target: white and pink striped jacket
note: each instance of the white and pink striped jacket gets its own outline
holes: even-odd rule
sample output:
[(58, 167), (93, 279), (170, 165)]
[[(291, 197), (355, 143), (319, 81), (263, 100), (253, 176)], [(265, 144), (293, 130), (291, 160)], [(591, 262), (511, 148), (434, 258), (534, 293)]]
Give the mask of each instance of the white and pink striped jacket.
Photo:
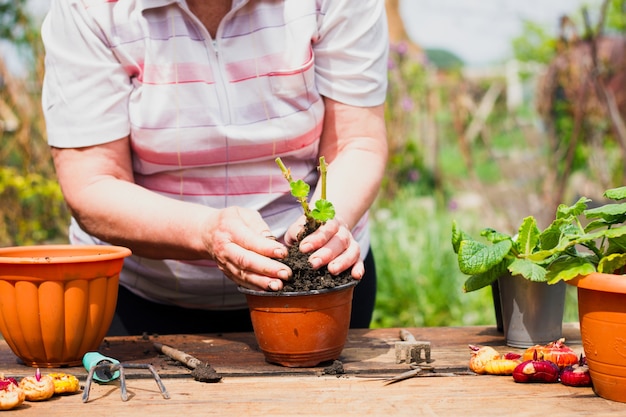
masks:
[[(323, 119), (322, 95), (355, 106), (371, 106), (383, 103), (386, 94), (387, 32), (383, 0), (234, 0), (232, 10), (222, 22), (214, 40), (182, 0), (52, 0), (50, 11), (43, 23), (42, 36), (47, 53), (43, 97), (49, 144), (56, 147), (81, 147), (105, 143), (130, 135), (136, 183), (169, 197), (220, 208), (236, 204), (258, 210), (278, 237), (301, 213), (273, 160), (280, 155), (294, 176), (315, 184), (318, 145)], [(225, 309), (245, 307), (245, 300), (211, 261), (152, 260), (132, 256), (127, 259), (120, 281), (131, 290), (153, 301), (195, 308)], [(73, 220), (69, 231), (73, 243), (103, 243), (83, 231)], [(366, 253), (369, 244), (365, 218), (353, 232)]]

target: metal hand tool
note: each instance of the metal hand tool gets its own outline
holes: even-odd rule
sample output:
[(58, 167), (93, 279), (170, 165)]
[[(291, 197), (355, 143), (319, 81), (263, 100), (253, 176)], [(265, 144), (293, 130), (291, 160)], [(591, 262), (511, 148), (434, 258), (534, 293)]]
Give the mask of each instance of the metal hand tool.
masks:
[(82, 398), (84, 404), (88, 401), (91, 384), (93, 380), (103, 383), (109, 382), (119, 378), (120, 382), (121, 395), (122, 401), (128, 401), (128, 394), (125, 379), (124, 368), (143, 369), (148, 369), (152, 374), (164, 398), (169, 399), (169, 395), (160, 377), (152, 365), (148, 364), (143, 364), (121, 363), (117, 360), (103, 355), (98, 352), (88, 352), (83, 357), (83, 365), (89, 372), (86, 382)]
[[(396, 342), (395, 349), (396, 363), (400, 363), (404, 361), (407, 363), (413, 363), (418, 364), (424, 362), (428, 363), (432, 362), (431, 357), (431, 344), (427, 341), (417, 341), (411, 333), (405, 329), (400, 329), (400, 337), (401, 341)], [(423, 359), (420, 355), (423, 350), (425, 356)]]

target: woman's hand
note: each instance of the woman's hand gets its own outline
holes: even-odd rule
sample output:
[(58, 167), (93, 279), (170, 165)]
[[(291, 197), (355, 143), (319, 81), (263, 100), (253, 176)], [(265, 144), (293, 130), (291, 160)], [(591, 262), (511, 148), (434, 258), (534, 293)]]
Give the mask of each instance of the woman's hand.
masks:
[[(361, 279), (364, 274), (364, 265), (360, 256), (360, 247), (346, 224), (336, 217), (328, 221), (300, 242), (299, 247), (301, 252), (309, 254), (309, 262), (315, 270), (325, 266), (331, 274), (336, 275), (351, 268), (351, 276), (356, 279)], [(285, 240), (288, 245), (294, 244), (297, 239), (297, 235), (303, 230), (304, 216), (297, 222), (290, 226), (285, 236)]]
[(283, 288), (283, 280), (289, 280), (292, 271), (284, 264), (274, 259), (283, 258), (287, 255), (287, 248), (273, 237), (268, 227), (258, 212), (240, 207), (230, 207), (221, 210), (207, 220), (205, 245), (211, 256), (225, 275), (237, 284), (251, 289), (279, 291)]

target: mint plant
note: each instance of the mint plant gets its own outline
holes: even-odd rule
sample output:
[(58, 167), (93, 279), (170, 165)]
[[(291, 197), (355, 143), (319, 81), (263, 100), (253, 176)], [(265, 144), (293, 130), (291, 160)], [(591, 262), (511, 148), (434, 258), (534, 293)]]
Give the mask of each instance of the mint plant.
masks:
[[(555, 218), (545, 230), (540, 231), (534, 218), (530, 216), (524, 219), (514, 237), (490, 228), (483, 229), (480, 234), (486, 242), (476, 240), (458, 228), (455, 221), (452, 226), (452, 245), (457, 257), (460, 270), (469, 277), (464, 284), (464, 292), (473, 291), (489, 285), (508, 271), (513, 275), (520, 275), (532, 281), (553, 284), (594, 272), (619, 273), (626, 264), (626, 210), (626, 203), (610, 203), (589, 210), (587, 205), (591, 200), (582, 196), (573, 206), (567, 206), (562, 204), (557, 208)], [(604, 196), (609, 199), (617, 201), (626, 199), (626, 186), (605, 191)]]
[(292, 178), (291, 171), (285, 166), (280, 157), (276, 158), (275, 161), (281, 170), (285, 179), (289, 182), (292, 194), (302, 206), (306, 220), (306, 229), (311, 231), (315, 230), (321, 225), (327, 221), (333, 219), (335, 215), (335, 209), (331, 202), (326, 199), (326, 191), (327, 165), (323, 156), (319, 157), (319, 164), (318, 168), (320, 172), (321, 186), (321, 198), (315, 202), (315, 206), (312, 210), (309, 205), (308, 198), (310, 191), (310, 187), (303, 179), (295, 180)]

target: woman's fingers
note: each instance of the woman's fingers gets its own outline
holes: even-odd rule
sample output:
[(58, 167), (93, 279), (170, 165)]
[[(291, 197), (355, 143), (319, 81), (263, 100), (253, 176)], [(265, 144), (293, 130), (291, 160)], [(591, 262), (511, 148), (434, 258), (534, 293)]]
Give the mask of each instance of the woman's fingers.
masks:
[(348, 227), (340, 220), (336, 218), (327, 222), (321, 226), (316, 231), (305, 238), (300, 243), (299, 249), (304, 253), (310, 253), (309, 260), (312, 267), (316, 269), (326, 265), (330, 273), (336, 275), (352, 267), (351, 273), (354, 278), (359, 279), (363, 276), (364, 270), (363, 264), (360, 255), (360, 247), (354, 238)]
[(290, 270), (287, 266), (280, 262), (262, 255), (233, 243), (224, 249), (216, 260), (219, 268), (231, 279), (237, 284), (252, 289), (277, 291), (283, 288), (283, 280), (288, 280), (291, 274)]
[[(276, 290), (282, 289), (283, 284), (282, 280), (288, 280), (292, 273), (287, 267), (272, 259), (259, 258), (259, 254), (272, 258), (281, 258), (286, 256), (286, 248), (282, 245), (274, 247), (266, 241), (272, 241), (268, 236), (268, 230), (263, 228), (260, 217), (253, 216), (245, 219), (245, 229), (254, 229), (257, 233), (247, 234), (242, 232), (242, 236), (238, 244), (223, 253), (227, 255), (220, 263), (225, 273), (240, 285), (252, 288), (265, 290), (269, 289)], [(360, 256), (360, 247), (346, 224), (337, 217), (324, 223), (313, 233), (304, 238), (299, 244), (300, 251), (309, 254), (309, 262), (313, 268), (317, 269), (326, 266), (331, 274), (336, 275), (348, 270), (355, 279), (361, 279), (364, 273), (364, 266)], [(304, 223), (304, 216), (289, 228), (285, 236), (285, 241), (289, 246), (296, 243), (298, 234), (302, 231)], [(271, 253), (265, 252), (266, 247), (276, 251)], [(281, 265), (269, 264), (275, 262)]]
[[(311, 253), (309, 260), (313, 268), (319, 268), (326, 265), (331, 274), (336, 275), (354, 266), (358, 269), (354, 270), (355, 274), (359, 268), (357, 264), (361, 263), (360, 254), (360, 248), (357, 242), (352, 238), (346, 239), (339, 233), (332, 237), (325, 246)], [(352, 275), (359, 280), (362, 275), (356, 276)]]
[(236, 283), (249, 288), (265, 290), (282, 290), (282, 280), (287, 280), (291, 275), (291, 270), (285, 265), (275, 259), (284, 258), (287, 254), (287, 248), (273, 237), (267, 225), (257, 212), (236, 207), (222, 209), (217, 220), (207, 227), (207, 233), (206, 246), (220, 269), (231, 279)]

